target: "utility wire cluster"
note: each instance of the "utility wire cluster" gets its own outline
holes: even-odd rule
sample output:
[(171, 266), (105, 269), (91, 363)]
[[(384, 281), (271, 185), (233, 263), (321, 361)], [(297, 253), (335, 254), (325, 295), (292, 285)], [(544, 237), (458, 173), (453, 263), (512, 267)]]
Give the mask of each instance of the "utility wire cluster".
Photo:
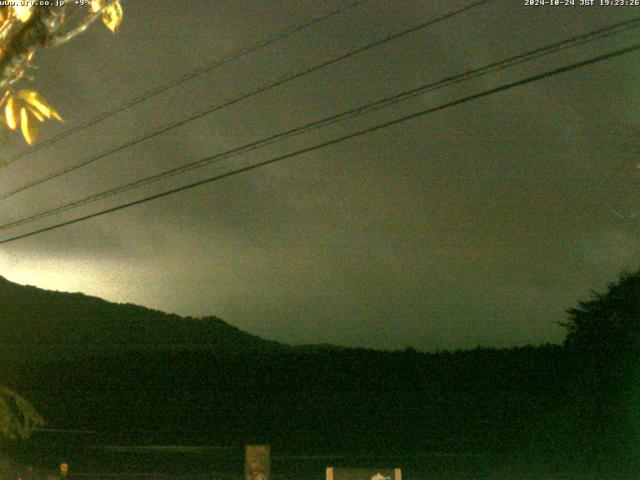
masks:
[[(247, 143), (243, 145), (100, 192), (28, 215), (0, 225), (0, 230), (7, 230), (94, 203), (112, 196), (137, 190), (147, 185), (191, 171), (294, 137), (367, 114), (439, 89), (498, 72), (526, 62), (635, 29), (640, 26), (640, 16), (562, 40), (494, 62), (405, 91)], [(94, 212), (1, 239), (0, 244), (11, 242), (141, 204), (216, 181), (286, 159), (292, 158), (474, 100), (637, 51), (640, 44), (630, 46), (511, 82), (426, 109), (386, 121), (284, 154), (273, 157), (186, 184)], [(0, 195), (0, 201), (106, 158), (111, 155), (233, 105), (321, 70), (331, 65), (382, 45), (399, 39), (482, 6), (492, 0), (476, 0), (461, 8), (457, 8), (386, 36), (361, 47), (355, 48), (309, 68), (289, 74), (220, 103), (210, 106), (199, 112), (140, 136), (64, 168), (30, 181)], [(222, 59), (217, 60), (101, 114), (42, 143), (37, 148), (44, 148), (130, 108), (202, 74), (210, 72), (234, 60), (253, 53), (313, 25), (326, 21), (368, 0), (357, 0), (346, 6), (287, 29), (263, 42), (243, 49)], [(29, 150), (7, 159), (5, 166), (27, 155)]]

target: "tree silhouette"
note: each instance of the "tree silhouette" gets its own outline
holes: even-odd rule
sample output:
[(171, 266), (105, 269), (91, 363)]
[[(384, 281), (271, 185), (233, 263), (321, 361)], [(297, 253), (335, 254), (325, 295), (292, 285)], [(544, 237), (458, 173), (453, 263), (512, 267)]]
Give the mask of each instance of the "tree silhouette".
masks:
[(567, 335), (564, 344), (571, 362), (569, 384), (573, 394), (574, 414), (601, 440), (625, 449), (640, 432), (640, 364), (638, 360), (640, 352), (640, 271), (623, 272), (617, 281), (609, 284), (605, 293), (592, 292), (590, 300), (579, 302), (577, 307), (568, 310), (568, 321), (560, 324), (567, 328)]
[(640, 271), (632, 273), (623, 272), (617, 282), (609, 284), (606, 293), (592, 292), (592, 299), (585, 301), (580, 301), (579, 306), (568, 310), (568, 322), (560, 324), (568, 329), (565, 341), (565, 347), (593, 354), (604, 354), (619, 357), (637, 354), (640, 343)]

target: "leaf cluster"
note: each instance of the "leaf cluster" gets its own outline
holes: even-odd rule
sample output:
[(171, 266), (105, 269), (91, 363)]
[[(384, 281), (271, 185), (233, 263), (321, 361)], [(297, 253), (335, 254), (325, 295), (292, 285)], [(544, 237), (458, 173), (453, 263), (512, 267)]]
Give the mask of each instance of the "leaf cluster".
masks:
[(47, 119), (55, 119), (62, 122), (62, 119), (56, 110), (51, 107), (35, 90), (23, 89), (16, 92), (6, 92), (0, 105), (4, 105), (4, 116), (7, 126), (12, 130), (16, 130), (19, 125), (26, 142), (30, 145), (34, 143), (38, 132), (36, 120), (41, 122)]
[(0, 385), (0, 436), (11, 439), (28, 437), (33, 427), (44, 425), (44, 420), (35, 410), (33, 406), (25, 399), (13, 391), (6, 387)]
[[(36, 91), (26, 89), (14, 90), (14, 85), (20, 80), (24, 78), (38, 47), (53, 47), (63, 44), (81, 34), (97, 19), (101, 18), (105, 26), (115, 33), (122, 21), (123, 10), (119, 0), (88, 0), (81, 2), (75, 2), (76, 6), (71, 6), (71, 2), (64, 6), (48, 7), (30, 5), (29, 2), (17, 2), (13, 5), (0, 5), (0, 90), (4, 90), (0, 99), (0, 106), (4, 106), (4, 118), (9, 129), (16, 130), (18, 126), (26, 142), (31, 146), (37, 137), (37, 122), (46, 118), (61, 120), (60, 116)], [(78, 22), (76, 13), (82, 10), (86, 12)]]

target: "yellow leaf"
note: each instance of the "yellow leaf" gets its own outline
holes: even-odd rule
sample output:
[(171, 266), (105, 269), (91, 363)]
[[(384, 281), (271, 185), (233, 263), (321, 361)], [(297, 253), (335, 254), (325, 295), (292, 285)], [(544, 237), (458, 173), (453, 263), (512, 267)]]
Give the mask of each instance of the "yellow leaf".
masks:
[(53, 118), (62, 121), (60, 116), (57, 111), (50, 106), (37, 92), (33, 90), (25, 89), (18, 91), (18, 96), (24, 100), (28, 104), (43, 115), (48, 118)]
[(16, 130), (18, 121), (17, 113), (15, 109), (15, 97), (11, 96), (7, 101), (5, 109), (5, 117), (8, 127), (12, 130)]
[(27, 21), (31, 17), (32, 13), (32, 7), (28, 5), (21, 5), (22, 2), (16, 2), (12, 7), (14, 15), (23, 23)]
[(114, 33), (120, 24), (122, 20), (123, 15), (123, 11), (121, 5), (119, 1), (115, 1), (105, 8), (103, 12), (103, 23)]
[(28, 112), (24, 107), (20, 111), (20, 124), (22, 133), (26, 141), (30, 145), (32, 145), (37, 135), (37, 124), (34, 122), (30, 122)]
[(42, 122), (45, 118), (42, 113), (41, 113), (31, 105), (27, 105), (27, 107), (30, 113), (32, 113), (38, 120)]
[(10, 27), (11, 23), (10, 7), (8, 6), (0, 6), (0, 31), (1, 31), (9, 27)]
[(90, 9), (92, 13), (96, 13), (102, 9), (104, 4), (104, 0), (91, 0), (90, 3)]

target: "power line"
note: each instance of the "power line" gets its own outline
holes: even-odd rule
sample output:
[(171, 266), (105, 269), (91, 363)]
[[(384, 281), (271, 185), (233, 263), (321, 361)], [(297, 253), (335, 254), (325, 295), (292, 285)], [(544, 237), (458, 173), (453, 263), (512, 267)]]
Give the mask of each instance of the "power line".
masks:
[(313, 18), (299, 25), (292, 26), (270, 36), (262, 42), (242, 49), (202, 66), (171, 81), (146, 92), (90, 119), (85, 122), (66, 130), (51, 138), (39, 143), (33, 147), (10, 157), (6, 160), (0, 163), (0, 168), (4, 168), (19, 159), (51, 145), (78, 132), (95, 125), (123, 111), (131, 108), (153, 97), (165, 92), (202, 75), (215, 70), (231, 62), (256, 52), (293, 35), (351, 9), (369, 0), (354, 0), (350, 4)]
[(424, 93), (456, 84), (467, 80), (503, 70), (510, 67), (589, 42), (627, 31), (640, 26), (640, 16), (633, 19), (621, 22), (526, 52), (456, 75), (445, 78), (383, 99), (282, 132), (187, 164), (183, 165), (98, 193), (0, 225), (0, 231), (29, 223), (70, 210), (165, 179), (173, 177), (271, 144), (368, 113), (373, 112)]
[(191, 122), (274, 88), (317, 71), (353, 56), (420, 30), (486, 3), (492, 0), (478, 0), (466, 6), (432, 18), (415, 26), (400, 31), (361, 47), (356, 48), (346, 53), (299, 72), (287, 75), (280, 79), (258, 88), (245, 93), (219, 104), (212, 106), (201, 112), (148, 133), (89, 158), (36, 179), (1, 195), (0, 201), (18, 193), (86, 166), (108, 156), (131, 147), (146, 140), (150, 139)]
[(433, 113), (514, 88), (593, 64), (640, 50), (640, 44), (636, 44), (629, 47), (621, 49), (583, 61), (575, 63), (551, 70), (474, 94), (437, 106), (369, 127), (365, 129), (304, 148), (228, 172), (203, 179), (183, 186), (159, 193), (150, 196), (69, 220), (43, 228), (1, 240), (0, 244), (4, 244), (77, 223), (144, 203), (210, 183), (294, 157), (330, 146)]

